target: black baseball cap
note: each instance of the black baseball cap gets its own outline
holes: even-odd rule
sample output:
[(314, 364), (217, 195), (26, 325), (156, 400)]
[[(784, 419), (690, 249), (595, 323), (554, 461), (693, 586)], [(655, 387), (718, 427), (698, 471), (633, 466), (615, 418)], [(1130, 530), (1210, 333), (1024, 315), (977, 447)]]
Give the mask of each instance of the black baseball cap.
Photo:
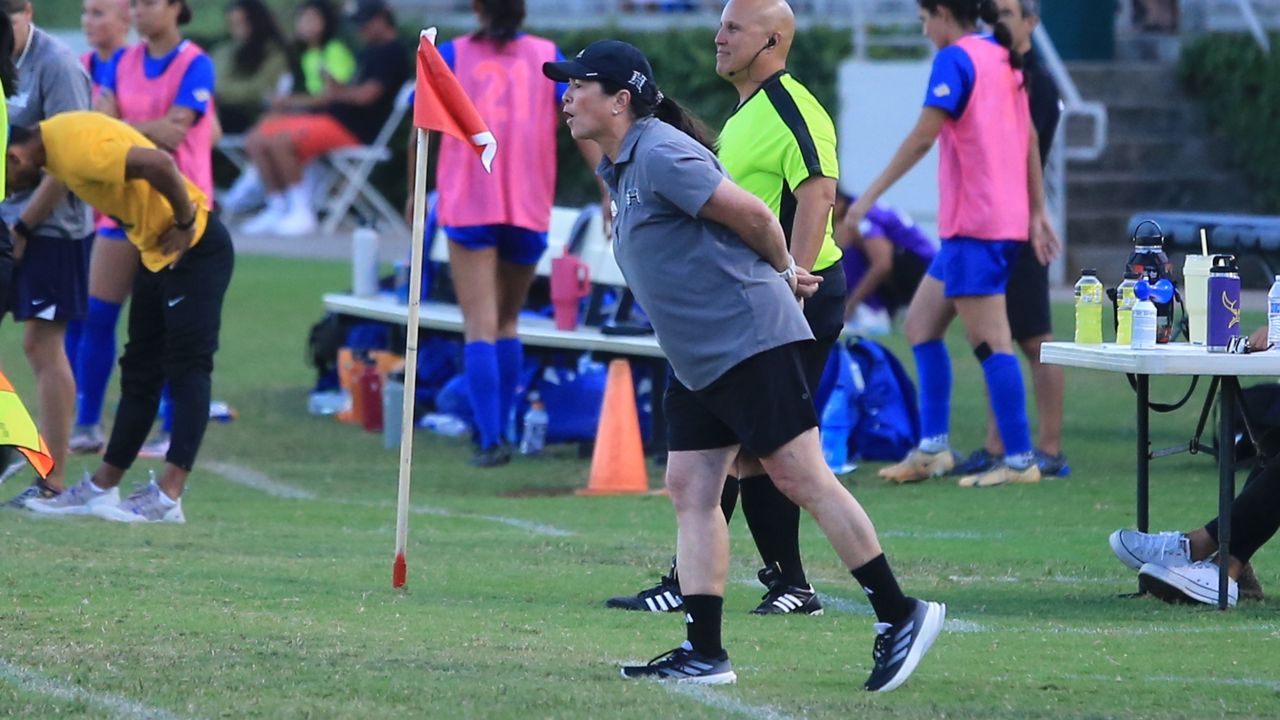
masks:
[(572, 79), (599, 81), (606, 80), (626, 88), (634, 94), (655, 103), (660, 95), (653, 77), (653, 70), (646, 56), (636, 47), (626, 42), (615, 40), (602, 40), (589, 45), (570, 60), (544, 63), (543, 72), (547, 77), (558, 82), (566, 82)]

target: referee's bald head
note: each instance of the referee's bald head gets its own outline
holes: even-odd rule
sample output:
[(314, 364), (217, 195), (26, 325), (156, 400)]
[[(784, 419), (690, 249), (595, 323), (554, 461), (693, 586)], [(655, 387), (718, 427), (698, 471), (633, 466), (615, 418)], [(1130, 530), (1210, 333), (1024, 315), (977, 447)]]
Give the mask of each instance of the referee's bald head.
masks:
[(794, 13), (790, 5), (784, 0), (729, 0), (722, 13), (722, 20), (731, 17), (742, 23), (756, 26), (768, 36), (777, 38), (778, 54), (784, 58), (788, 55), (795, 37), (796, 25)]

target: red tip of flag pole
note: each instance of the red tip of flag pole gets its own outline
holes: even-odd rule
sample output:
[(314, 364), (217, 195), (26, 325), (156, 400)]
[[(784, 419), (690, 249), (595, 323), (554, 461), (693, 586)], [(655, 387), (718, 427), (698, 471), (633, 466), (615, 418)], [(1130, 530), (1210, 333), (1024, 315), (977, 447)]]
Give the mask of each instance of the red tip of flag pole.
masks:
[(400, 588), (405, 585), (407, 573), (407, 565), (404, 553), (398, 553), (395, 559), (393, 570), (393, 588)]

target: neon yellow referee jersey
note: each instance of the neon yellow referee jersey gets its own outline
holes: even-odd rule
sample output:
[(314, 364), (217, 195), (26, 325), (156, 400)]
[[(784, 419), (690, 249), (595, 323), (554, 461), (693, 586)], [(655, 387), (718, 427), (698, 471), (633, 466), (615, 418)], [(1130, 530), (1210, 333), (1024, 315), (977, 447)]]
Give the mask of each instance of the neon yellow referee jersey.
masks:
[[(765, 202), (779, 219), (789, 244), (797, 201), (792, 190), (814, 175), (838, 179), (835, 127), (830, 116), (809, 90), (784, 70), (769, 78), (727, 120), (720, 135), (718, 157), (734, 182)], [(840, 261), (842, 253), (834, 241), (833, 222), (829, 216), (826, 233), (812, 270), (817, 272), (828, 268)]]

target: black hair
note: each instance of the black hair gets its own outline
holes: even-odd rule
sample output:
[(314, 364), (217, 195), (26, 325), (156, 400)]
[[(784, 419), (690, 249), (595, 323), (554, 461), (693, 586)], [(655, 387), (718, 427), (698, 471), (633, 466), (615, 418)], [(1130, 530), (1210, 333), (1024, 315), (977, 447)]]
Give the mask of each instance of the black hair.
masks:
[(632, 88), (607, 80), (601, 80), (602, 90), (609, 95), (614, 95), (625, 89), (631, 93), (631, 109), (636, 119), (652, 116), (679, 129), (712, 152), (716, 152), (717, 139), (715, 133), (698, 117), (671, 98), (657, 91), (652, 98), (648, 93), (637, 93)]
[(182, 26), (187, 24), (193, 19), (193, 13), (190, 4), (184, 0), (168, 0), (170, 5), (177, 3), (182, 6), (177, 19), (177, 25)]
[(0, 13), (4, 16), (0, 23), (0, 83), (3, 83), (4, 97), (11, 97), (17, 93), (18, 86), (17, 71), (13, 58), (13, 51), (16, 43), (10, 17), (7, 13)]
[(500, 46), (514, 40), (523, 24), (526, 16), (525, 0), (474, 0), (486, 25), (475, 33), (474, 37), (491, 41)]
[[(339, 27), (339, 19), (337, 10), (333, 4), (327, 0), (307, 0), (297, 8), (296, 14), (300, 14), (308, 9), (313, 9), (320, 14), (324, 27), (320, 41), (320, 47), (325, 46), (337, 36)], [(307, 49), (299, 43), (299, 50)]]
[(285, 48), (285, 43), (275, 17), (261, 0), (235, 0), (227, 6), (227, 13), (237, 9), (243, 12), (249, 27), (249, 37), (234, 50), (233, 61), (235, 72), (242, 76), (248, 76), (256, 73), (265, 59), (269, 46), (274, 45), (283, 52)]
[(975, 25), (979, 20), (991, 27), (998, 43), (1009, 51), (1010, 66), (1016, 70), (1022, 69), (1024, 64), (1022, 54), (1013, 48), (1013, 39), (1011, 30), (999, 19), (999, 10), (995, 0), (917, 0), (920, 7), (935, 15), (939, 7), (946, 7), (961, 25)]
[(22, 145), (28, 143), (35, 137), (37, 131), (33, 128), (20, 126), (10, 126), (9, 131), (8, 146)]

